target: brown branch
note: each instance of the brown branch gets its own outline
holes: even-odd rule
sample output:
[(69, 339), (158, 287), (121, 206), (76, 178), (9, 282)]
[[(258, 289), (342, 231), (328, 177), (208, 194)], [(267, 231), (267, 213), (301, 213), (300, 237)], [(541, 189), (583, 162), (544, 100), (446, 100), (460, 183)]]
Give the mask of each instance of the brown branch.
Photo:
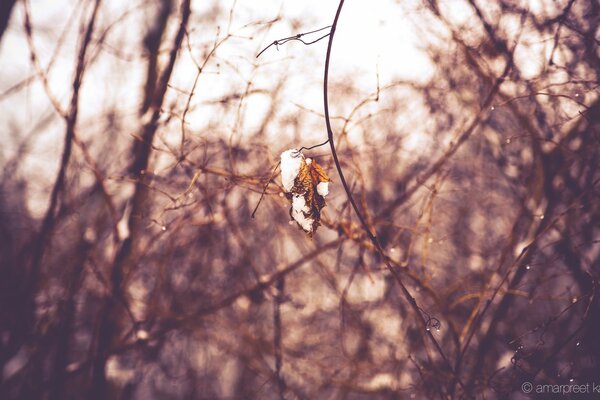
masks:
[[(29, 6), (29, 0), (24, 0), (24, 27), (30, 54), (31, 61), (42, 83), (45, 92), (52, 106), (55, 110), (62, 118), (67, 119), (71, 117), (68, 113), (73, 112), (72, 101), (70, 110), (68, 111), (63, 110), (61, 104), (52, 92), (47, 78), (47, 74), (42, 67), (38, 58), (33, 39), (33, 34)], [(89, 44), (90, 37), (85, 45), (85, 52)], [(79, 69), (79, 64), (77, 67), (76, 76), (77, 76)]]
[[(267, 46), (261, 51), (257, 54), (256, 58), (260, 57), (266, 50), (273, 46), (277, 47), (291, 41), (298, 41), (305, 45), (310, 45), (315, 43), (329, 36), (333, 31), (333, 29), (331, 26), (328, 26), (315, 30), (298, 34), (284, 38), (276, 40)], [(319, 32), (331, 28), (332, 28), (330, 32), (312, 41), (305, 41), (301, 39), (303, 36)]]
[(78, 146), (82, 153), (86, 162), (87, 162), (95, 177), (103, 198), (105, 202), (111, 218), (113, 231), (113, 240), (116, 244), (119, 239), (117, 224), (118, 226), (118, 220), (116, 208), (109, 193), (105, 183), (106, 178), (101, 173), (98, 165), (91, 155), (85, 143), (78, 138), (74, 133), (73, 138), (74, 143)]
[(342, 237), (337, 239), (330, 241), (302, 257), (286, 267), (278, 271), (250, 288), (239, 291), (211, 305), (207, 305), (199, 309), (185, 319), (192, 321), (202, 316), (210, 314), (229, 306), (239, 298), (245, 296), (260, 292), (271, 286), (279, 280), (302, 266), (309, 261), (328, 250), (335, 248), (346, 239)]
[[(133, 160), (130, 166), (130, 171), (140, 177), (136, 184), (133, 197), (131, 201), (131, 212), (127, 222), (130, 234), (122, 243), (116, 253), (111, 270), (110, 280), (112, 292), (110, 297), (106, 301), (100, 318), (95, 356), (92, 367), (92, 380), (89, 394), (90, 398), (103, 399), (107, 388), (106, 375), (106, 363), (118, 337), (118, 327), (119, 323), (116, 311), (117, 301), (124, 301), (124, 277), (130, 272), (135, 254), (135, 242), (142, 222), (143, 212), (143, 206), (146, 199), (148, 190), (147, 186), (149, 177), (144, 173), (148, 165), (154, 136), (157, 129), (162, 106), (170, 78), (184, 37), (191, 12), (191, 0), (184, 0), (181, 9), (181, 22), (170, 51), (169, 59), (160, 77), (156, 83), (151, 85), (152, 93), (146, 93), (149, 100), (146, 113), (150, 113), (149, 118), (142, 130), (139, 140), (135, 140), (132, 148)], [(153, 75), (150, 71), (147, 79), (153, 79)]]
[(218, 29), (213, 47), (203, 60), (202, 64), (198, 63), (192, 54), (192, 51), (188, 35), (188, 49), (190, 53), (190, 56), (197, 69), (196, 75), (183, 112), (181, 120), (181, 135), (179, 161), (181, 161), (185, 158), (184, 147), (186, 135), (185, 126), (186, 122), (185, 121), (187, 115), (190, 109), (192, 97), (195, 95), (195, 91), (200, 77), (208, 63), (215, 54), (218, 48), (232, 36), (228, 34), (222, 39), (218, 41), (219, 33)]
[(285, 392), (286, 386), (284, 378), (281, 376), (282, 362), (282, 332), (281, 309), (281, 304), (284, 302), (285, 296), (284, 290), (285, 286), (285, 281), (282, 276), (276, 283), (276, 287), (277, 293), (273, 301), (273, 313), (274, 335), (273, 343), (275, 358), (275, 377), (277, 382), (280, 400), (285, 400)]
[(397, 198), (392, 202), (380, 213), (376, 216), (375, 221), (378, 222), (387, 218), (393, 210), (402, 204), (407, 200), (428, 180), (447, 162), (468, 139), (483, 120), (489, 111), (490, 106), (498, 91), (500, 86), (512, 68), (513, 64), (511, 59), (506, 65), (504, 70), (500, 77), (498, 77), (488, 95), (483, 102), (479, 111), (470, 123), (460, 135), (457, 140), (452, 142), (447, 150), (438, 158), (436, 162), (429, 167), (427, 171), (418, 177), (414, 183), (410, 186)]
[(58, 174), (51, 193), (49, 206), (42, 222), (41, 229), (35, 240), (32, 253), (32, 257), (30, 273), (31, 279), (30, 283), (34, 289), (37, 285), (37, 282), (42, 260), (46, 246), (51, 237), (55, 222), (55, 215), (58, 202), (58, 196), (64, 187), (66, 171), (70, 159), (77, 120), (79, 99), (79, 93), (85, 69), (85, 59), (87, 50), (90, 43), (98, 10), (102, 0), (96, 0), (94, 6), (86, 31), (80, 46), (75, 73), (72, 85), (72, 94), (69, 111), (66, 117), (66, 131), (64, 143), (64, 147)]
[[(423, 315), (423, 310), (418, 305), (415, 299), (404, 284), (400, 275), (390, 263), (375, 233), (371, 231), (367, 222), (363, 216), (356, 203), (344, 176), (337, 154), (334, 142), (334, 136), (329, 117), (328, 86), (328, 78), (331, 53), (335, 32), (344, 2), (344, 0), (340, 0), (329, 35), (329, 39), (325, 63), (323, 88), (324, 100), (324, 111), (329, 143), (336, 168), (341, 181), (347, 196), (364, 230), (382, 258), (387, 268), (391, 273), (414, 312), (419, 318), (425, 333), (433, 344), (436, 350), (444, 362), (446, 367), (460, 385), (465, 389), (464, 386), (441, 347), (431, 332), (431, 323), (432, 319)], [(469, 136), (464, 134), (463, 142)], [(491, 95), (487, 97), (491, 101)]]

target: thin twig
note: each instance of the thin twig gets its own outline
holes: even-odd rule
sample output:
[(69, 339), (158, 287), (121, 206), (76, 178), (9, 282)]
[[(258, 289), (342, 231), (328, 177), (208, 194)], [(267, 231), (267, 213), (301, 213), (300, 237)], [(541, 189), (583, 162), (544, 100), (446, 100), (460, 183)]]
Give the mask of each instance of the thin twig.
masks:
[(329, 144), (329, 139), (327, 139), (327, 140), (321, 143), (308, 147), (304, 147), (304, 146), (297, 150), (300, 152), (304, 150), (312, 150), (312, 149), (326, 145), (328, 142)]
[(329, 142), (334, 162), (344, 189), (351, 204), (361, 224), (371, 241), (382, 258), (386, 266), (400, 287), (403, 294), (406, 299), (420, 319), (427, 335), (428, 336), (449, 370), (462, 388), (465, 389), (464, 385), (455, 371), (441, 347), (431, 332), (432, 327), (438, 327), (437, 320), (431, 317), (427, 313), (427, 319), (423, 314), (423, 309), (417, 305), (416, 299), (412, 296), (403, 282), (399, 274), (390, 263), (375, 233), (371, 231), (367, 222), (358, 207), (355, 201), (345, 178), (339, 161), (334, 142), (333, 132), (330, 121), (329, 115), (328, 92), (328, 78), (331, 53), (335, 31), (344, 2), (344, 0), (340, 0), (329, 35), (329, 39), (325, 63), (323, 88), (324, 100), (324, 107), (325, 119)]
[(277, 280), (275, 287), (276, 286), (277, 293), (274, 299), (274, 312), (273, 316), (274, 322), (274, 337), (273, 341), (275, 358), (275, 377), (277, 382), (280, 400), (285, 400), (285, 392), (286, 386), (284, 378), (281, 376), (282, 364), (282, 332), (281, 311), (280, 309), (285, 297), (284, 293), (285, 281), (283, 276)]
[(251, 215), (252, 218), (255, 218), (255, 215), (262, 200), (270, 183), (274, 177), (277, 170), (281, 162), (280, 160), (274, 167), (270, 176), (264, 187), (258, 202), (256, 206)]
[(276, 40), (270, 44), (257, 54), (256, 58), (257, 58), (268, 49), (272, 46), (277, 46), (282, 45), (290, 41), (299, 41), (305, 45), (310, 45), (315, 43), (327, 37), (332, 34), (332, 31), (324, 35), (313, 41), (307, 42), (301, 39), (303, 36), (311, 34), (325, 30), (331, 28), (331, 26), (328, 26), (312, 31), (302, 33), (284, 38)]
[(131, 265), (132, 256), (136, 249), (140, 227), (144, 221), (141, 217), (143, 205), (147, 197), (148, 174), (145, 174), (153, 148), (152, 143), (159, 124), (159, 120), (168, 85), (180, 50), (191, 13), (191, 0), (184, 0), (181, 5), (181, 14), (179, 27), (173, 41), (168, 60), (158, 78), (153, 73), (148, 75), (148, 80), (155, 80), (146, 87), (153, 90), (145, 94), (149, 101), (145, 112), (150, 113), (150, 118), (142, 128), (141, 140), (133, 142), (132, 153), (132, 161), (128, 169), (140, 177), (136, 183), (134, 193), (131, 199), (131, 212), (127, 220), (130, 236), (121, 242), (120, 247), (116, 250), (110, 271), (111, 296), (105, 302), (99, 316), (98, 329), (101, 333), (94, 344), (90, 391), (87, 398), (100, 399), (105, 398), (107, 389), (106, 364), (111, 352), (118, 333), (119, 322), (116, 313), (116, 303), (114, 299), (125, 301), (124, 294), (126, 287), (126, 271)]

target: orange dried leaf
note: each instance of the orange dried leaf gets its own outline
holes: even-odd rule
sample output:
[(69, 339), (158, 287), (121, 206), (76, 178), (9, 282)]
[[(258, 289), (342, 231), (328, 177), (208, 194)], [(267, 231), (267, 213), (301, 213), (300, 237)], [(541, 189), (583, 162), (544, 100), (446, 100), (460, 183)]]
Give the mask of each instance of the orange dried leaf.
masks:
[(320, 214), (322, 209), (326, 204), (324, 196), (318, 192), (318, 184), (331, 181), (321, 166), (313, 160), (309, 159), (304, 159), (294, 183), (290, 198), (293, 201), (294, 196), (303, 196), (305, 208), (302, 210), (295, 210), (293, 204), (290, 210), (290, 215), (309, 236), (312, 236), (320, 224)]
[(315, 186), (322, 182), (330, 182), (330, 179), (322, 168), (316, 161), (312, 160), (312, 161), (309, 166), (310, 171), (311, 173), (312, 181)]

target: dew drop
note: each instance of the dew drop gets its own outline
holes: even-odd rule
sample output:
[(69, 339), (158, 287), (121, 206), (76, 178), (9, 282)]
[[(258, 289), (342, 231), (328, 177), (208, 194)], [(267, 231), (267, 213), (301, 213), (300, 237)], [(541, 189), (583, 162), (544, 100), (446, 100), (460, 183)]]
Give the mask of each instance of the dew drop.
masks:
[(531, 268), (531, 266), (530, 265), (526, 265), (526, 270), (530, 270)]
[(506, 139), (505, 143), (506, 141), (506, 144), (510, 144), (511, 143), (511, 139), (509, 138), (510, 139)]
[(577, 299), (579, 298), (575, 297), (573, 298), (572, 299), (572, 303), (575, 303), (579, 300)]
[(494, 111), (495, 109), (494, 105), (493, 107), (492, 105), (490, 108), (491, 111)]
[(166, 231), (167, 229), (167, 227), (163, 225), (161, 228), (162, 231)]
[(574, 378), (572, 378), (568, 381), (571, 382), (575, 381), (574, 380)]
[(577, 347), (580, 346), (580, 342), (577, 342), (576, 345)]
[(540, 215), (539, 219), (542, 220), (543, 220), (545, 216), (543, 215), (544, 214)]

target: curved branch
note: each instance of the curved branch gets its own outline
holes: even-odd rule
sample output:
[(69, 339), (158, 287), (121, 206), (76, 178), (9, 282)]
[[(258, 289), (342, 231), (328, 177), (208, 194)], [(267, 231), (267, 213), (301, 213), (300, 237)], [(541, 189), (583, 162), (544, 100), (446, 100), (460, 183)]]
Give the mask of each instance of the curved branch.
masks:
[(329, 68), (332, 48), (335, 32), (343, 6), (345, 0), (340, 0), (330, 32), (326, 56), (324, 74), (323, 92), (324, 98), (324, 110), (328, 139), (335, 166), (347, 196), (363, 228), (395, 280), (400, 287), (403, 294), (413, 310), (418, 316), (426, 333), (429, 338), (448, 369), (459, 384), (466, 392), (465, 387), (461, 381), (441, 347), (431, 332), (431, 327), (434, 327), (436, 319), (428, 314), (420, 307), (403, 282), (399, 274), (391, 264), (374, 232), (372, 232), (366, 220), (359, 209), (348, 185), (344, 175), (340, 164), (335, 146), (332, 127), (330, 121), (328, 95), (328, 84)]

